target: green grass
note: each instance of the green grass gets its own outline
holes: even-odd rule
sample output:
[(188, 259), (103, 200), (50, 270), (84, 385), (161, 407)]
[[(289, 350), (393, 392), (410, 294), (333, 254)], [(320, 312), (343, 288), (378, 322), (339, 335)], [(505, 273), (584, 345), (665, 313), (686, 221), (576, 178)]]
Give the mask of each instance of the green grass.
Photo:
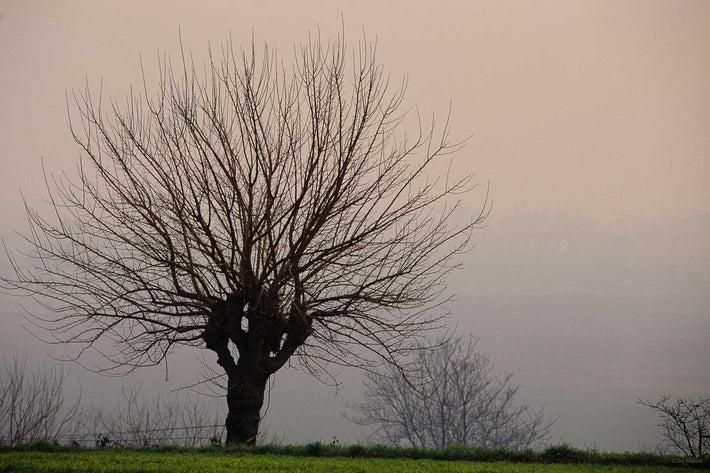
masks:
[(534, 473), (539, 472), (562, 473), (582, 472), (631, 473), (641, 472), (686, 473), (702, 470), (683, 467), (628, 465), (556, 464), (492, 462), (444, 461), (404, 458), (367, 458), (324, 456), (304, 456), (244, 453), (240, 451), (230, 453), (218, 450), (205, 450), (199, 451), (183, 449), (143, 450), (115, 449), (87, 449), (48, 451), (5, 449), (0, 452), (0, 472), (53, 472), (64, 473), (85, 472), (116, 473), (138, 473), (159, 472), (163, 473), (200, 472), (208, 473), (229, 472), (301, 472), (305, 473), (336, 472), (371, 473), (422, 472)]

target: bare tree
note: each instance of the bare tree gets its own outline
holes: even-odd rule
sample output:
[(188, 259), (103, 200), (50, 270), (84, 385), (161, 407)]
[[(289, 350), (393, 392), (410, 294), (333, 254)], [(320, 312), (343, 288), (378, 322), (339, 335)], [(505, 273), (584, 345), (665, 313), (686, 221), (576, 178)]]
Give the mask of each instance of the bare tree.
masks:
[(440, 348), (432, 350), (420, 344), (415, 355), (413, 376), (406, 378), (396, 369), (366, 373), (364, 401), (354, 406), (357, 413), (352, 420), (362, 425), (375, 426), (382, 440), (393, 445), (407, 444), (422, 447), (441, 447), (453, 445), (473, 445), (488, 448), (523, 449), (543, 441), (549, 434), (553, 423), (545, 419), (542, 409), (536, 412), (516, 401), (518, 387), (510, 384), (510, 375), (500, 378), (492, 374), (493, 366), (488, 355), (477, 352), (475, 337), (467, 340), (458, 339), (442, 343)]
[(27, 361), (14, 356), (12, 361), (6, 361), (0, 374), (0, 444), (13, 445), (37, 441), (51, 441), (77, 434), (81, 427), (81, 420), (80, 396), (72, 403), (65, 402), (64, 386), (69, 374), (61, 368), (48, 370), (39, 368), (31, 372), (27, 371)]
[(10, 254), (16, 275), (4, 285), (42, 301), (53, 314), (38, 321), (56, 341), (98, 351), (118, 369), (160, 364), (177, 344), (212, 350), (227, 379), (227, 443), (255, 443), (267, 379), (292, 359), (312, 373), (320, 374), (327, 364), (370, 367), (383, 361), (398, 364), (411, 336), (441, 325), (442, 310), (444, 276), (455, 266), (451, 258), (466, 249), (475, 226), (484, 219), (487, 205), (474, 217), (456, 221), (459, 194), (471, 188), (471, 176), (432, 178), (428, 170), (461, 147), (449, 141), (449, 125), (418, 128), (410, 137), (397, 131), (403, 120), (403, 88), (392, 89), (382, 68), (375, 61), (375, 48), (366, 41), (350, 52), (341, 36), (334, 41), (311, 40), (295, 48), (293, 66), (286, 66), (273, 51), (238, 50), (229, 43), (212, 53), (205, 67), (197, 67), (185, 50), (176, 69), (169, 58), (161, 60), (157, 91), (153, 94), (144, 78), (142, 93), (130, 92), (124, 104), (106, 103), (87, 90), (73, 93), (79, 118), (70, 118), (70, 127), (83, 155), (77, 178), (46, 179), (54, 212), (51, 220), (27, 206), (31, 228), (27, 238), (36, 265), (27, 267)]
[(686, 456), (697, 457), (702, 457), (710, 454), (710, 397), (701, 397), (697, 399), (679, 398), (671, 400), (670, 396), (662, 396), (656, 401), (639, 400), (639, 403), (649, 408), (658, 414), (661, 419), (659, 426), (663, 432), (663, 437), (669, 445)]

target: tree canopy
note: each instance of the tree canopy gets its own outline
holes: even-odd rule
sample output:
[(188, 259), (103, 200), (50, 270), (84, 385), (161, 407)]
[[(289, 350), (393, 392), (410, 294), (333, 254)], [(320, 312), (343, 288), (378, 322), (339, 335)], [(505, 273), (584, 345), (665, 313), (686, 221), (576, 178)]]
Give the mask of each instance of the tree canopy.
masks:
[(403, 110), (404, 86), (393, 89), (383, 68), (375, 62), (375, 47), (364, 39), (351, 51), (342, 36), (328, 42), (313, 38), (297, 46), (290, 67), (271, 48), (239, 50), (229, 42), (210, 52), (208, 62), (200, 68), (184, 49), (178, 63), (165, 56), (159, 63), (159, 81), (154, 89), (144, 77), (140, 92), (131, 88), (124, 101), (108, 101), (88, 88), (74, 92), (69, 126), (82, 154), (77, 177), (47, 179), (53, 215), (46, 217), (27, 205), (31, 231), (26, 236), (35, 265), (28, 266), (10, 254), (16, 275), (4, 285), (42, 301), (51, 313), (39, 322), (55, 341), (102, 352), (111, 367), (130, 368), (161, 363), (177, 344), (213, 350), (228, 380), (228, 442), (253, 442), (266, 379), (295, 357), (311, 373), (331, 364), (368, 367), (385, 361), (396, 365), (407, 348), (407, 340), (439, 325), (443, 311), (431, 311), (445, 299), (444, 277), (457, 263), (451, 258), (467, 249), (474, 229), (486, 216), (486, 202), (474, 217), (459, 218), (459, 195), (472, 187), (471, 176), (435, 177), (429, 172), (462, 147), (450, 140), (448, 118), (443, 125), (419, 126), (409, 135), (399, 132), (407, 113)]

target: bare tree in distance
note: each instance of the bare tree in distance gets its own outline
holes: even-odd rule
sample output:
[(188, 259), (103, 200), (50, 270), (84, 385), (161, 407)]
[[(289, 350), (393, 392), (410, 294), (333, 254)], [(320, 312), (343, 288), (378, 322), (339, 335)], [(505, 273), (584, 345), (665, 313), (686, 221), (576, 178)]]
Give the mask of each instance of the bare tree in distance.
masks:
[(73, 93), (77, 112), (69, 119), (73, 136), (82, 153), (77, 178), (47, 179), (53, 214), (49, 219), (27, 205), (30, 231), (26, 238), (35, 266), (23, 265), (9, 252), (16, 276), (5, 280), (5, 287), (32, 296), (48, 307), (50, 315), (37, 320), (55, 341), (104, 354), (108, 368), (129, 369), (162, 363), (175, 347), (184, 345), (212, 350), (227, 379), (227, 444), (255, 442), (268, 379), (293, 360), (308, 372), (319, 375), (331, 364), (370, 369), (384, 362), (399, 366), (409, 350), (407, 340), (443, 324), (444, 278), (457, 264), (452, 258), (468, 249), (473, 230), (487, 216), (487, 202), (475, 216), (459, 218), (460, 195), (473, 187), (470, 176), (431, 177), (434, 163), (445, 166), (462, 144), (450, 141), (448, 119), (442, 126), (418, 127), (409, 136), (398, 129), (407, 114), (403, 108), (404, 86), (395, 89), (375, 59), (375, 47), (364, 40), (351, 52), (341, 35), (333, 41), (310, 40), (296, 47), (290, 68), (267, 47), (258, 55), (255, 46), (243, 51), (228, 43), (211, 53), (205, 67), (198, 67), (186, 50), (176, 67), (168, 57), (159, 62), (160, 76), (155, 93), (143, 78), (142, 92), (131, 91), (123, 102), (108, 102), (86, 90)]
[(516, 399), (518, 387), (510, 384), (511, 376), (499, 377), (493, 375), (493, 365), (489, 356), (476, 350), (477, 338), (462, 339), (457, 338), (440, 344), (440, 348), (432, 350), (421, 344), (414, 355), (413, 374), (408, 379), (395, 369), (366, 373), (364, 401), (353, 406), (356, 414), (350, 418), (360, 425), (374, 426), (379, 437), (388, 444), (438, 448), (454, 445), (472, 445), (486, 448), (525, 449), (544, 441), (550, 434), (554, 421), (547, 421), (542, 410), (534, 411)]
[(673, 400), (668, 396), (662, 396), (656, 401), (639, 400), (640, 404), (649, 408), (658, 414), (661, 420), (658, 426), (662, 429), (663, 437), (668, 445), (687, 456), (696, 457), (702, 457), (710, 455), (710, 397), (701, 397), (697, 399), (679, 398)]
[(0, 444), (14, 445), (38, 441), (54, 441), (58, 436), (77, 435), (81, 428), (82, 411), (79, 396), (72, 402), (66, 402), (64, 388), (68, 378), (68, 372), (61, 368), (48, 369), (40, 367), (28, 372), (26, 359), (15, 356), (11, 360), (6, 360), (0, 372)]

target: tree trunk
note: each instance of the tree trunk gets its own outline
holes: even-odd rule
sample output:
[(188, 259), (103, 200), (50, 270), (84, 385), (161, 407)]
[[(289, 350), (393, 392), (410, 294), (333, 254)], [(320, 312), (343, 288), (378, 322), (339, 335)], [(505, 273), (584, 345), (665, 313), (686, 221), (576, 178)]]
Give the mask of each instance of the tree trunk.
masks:
[(259, 432), (260, 412), (263, 405), (264, 397), (268, 375), (257, 373), (249, 373), (238, 368), (236, 373), (228, 377), (228, 387), (227, 394), (228, 414), (225, 422), (227, 434), (226, 445), (245, 444), (251, 446), (255, 445)]
[[(244, 309), (249, 305), (243, 302), (247, 297), (241, 294), (235, 294), (216, 304), (202, 336), (206, 348), (217, 353), (217, 362), (224, 370), (228, 377), (227, 396), (228, 413), (225, 423), (227, 432), (226, 445), (244, 444), (255, 445), (259, 433), (260, 411), (263, 405), (266, 386), (269, 376), (277, 371), (302, 344), (311, 332), (312, 318), (305, 315), (299, 310), (291, 309), (297, 313), (284, 320), (278, 312), (276, 303), (271, 303), (268, 297), (251, 297), (252, 301), (261, 298), (260, 304), (252, 304), (249, 310), (248, 328), (243, 328), (242, 323), (247, 316)], [(236, 362), (229, 346), (230, 342), (235, 345), (239, 353)]]

